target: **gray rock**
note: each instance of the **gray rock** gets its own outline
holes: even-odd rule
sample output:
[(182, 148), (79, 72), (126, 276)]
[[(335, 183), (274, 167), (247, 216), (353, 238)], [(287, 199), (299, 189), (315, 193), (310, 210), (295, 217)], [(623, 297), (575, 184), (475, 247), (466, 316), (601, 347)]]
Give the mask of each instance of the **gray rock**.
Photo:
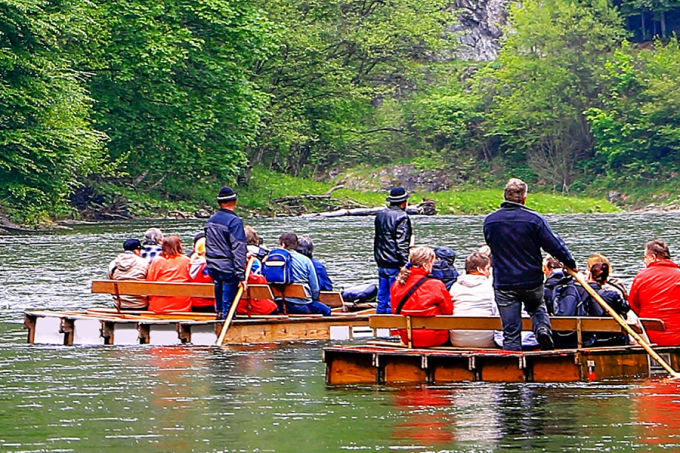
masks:
[(486, 61), (493, 60), (497, 57), (500, 46), (500, 39), (503, 33), (502, 27), (507, 24), (507, 14), (506, 7), (510, 0), (454, 0), (454, 6), (458, 13), (458, 23), (447, 28), (447, 32), (455, 36), (459, 44), (456, 54), (458, 58), (471, 61)]

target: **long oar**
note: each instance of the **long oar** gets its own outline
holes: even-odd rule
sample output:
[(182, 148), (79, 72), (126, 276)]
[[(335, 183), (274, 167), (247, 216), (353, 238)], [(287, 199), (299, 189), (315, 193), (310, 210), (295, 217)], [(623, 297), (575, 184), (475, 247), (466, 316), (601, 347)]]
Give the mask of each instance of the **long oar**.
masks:
[(651, 357), (655, 360), (674, 378), (680, 378), (680, 373), (677, 372), (653, 350), (651, 346), (627, 324), (625, 320), (613, 310), (591, 286), (585, 281), (583, 277), (572, 269), (566, 268), (566, 270), (602, 307), (623, 327), (625, 331), (635, 339), (646, 351)]
[(244, 286), (247, 285), (248, 278), (255, 258), (251, 257), (248, 262), (246, 267), (244, 285), (240, 285), (236, 295), (233, 301), (220, 333), (220, 335), (215, 344), (218, 346), (222, 345), (226, 336), (227, 331), (236, 312), (237, 307), (244, 292)]

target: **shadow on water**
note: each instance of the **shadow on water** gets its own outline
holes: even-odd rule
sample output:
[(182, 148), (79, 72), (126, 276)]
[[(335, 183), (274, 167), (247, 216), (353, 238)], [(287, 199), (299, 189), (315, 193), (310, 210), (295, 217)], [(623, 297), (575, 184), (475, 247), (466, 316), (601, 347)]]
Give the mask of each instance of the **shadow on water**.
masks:
[[(309, 343), (219, 348), (201, 347), (60, 347), (28, 345), (21, 324), (24, 309), (78, 309), (111, 304), (107, 296), (89, 294), (89, 280), (103, 277), (107, 263), (117, 253), (123, 240), (130, 236), (140, 237), (150, 222), (76, 226), (72, 231), (0, 237), (0, 338), (0, 451), (127, 451), (131, 449), (165, 451), (412, 451), (416, 452), (517, 450), (542, 451), (583, 451), (680, 450), (680, 388), (677, 382), (657, 380), (560, 385), (518, 384), (465, 382), (450, 386), (329, 388), (325, 384), (320, 350), (324, 343)], [(646, 240), (659, 236), (670, 243), (672, 251), (680, 242), (680, 217), (673, 214), (628, 214), (624, 215), (550, 216), (550, 221), (582, 264), (593, 251), (603, 252), (612, 259), (615, 274), (629, 283), (641, 266), (641, 247)], [(316, 242), (315, 255), (327, 264), (331, 276), (339, 287), (376, 279), (372, 253), (372, 218), (341, 219), (268, 219), (252, 221), (270, 246), (282, 231), (309, 232)], [(461, 258), (482, 244), (482, 216), (414, 218), (418, 243), (451, 246)], [(167, 233), (179, 234), (188, 244), (203, 224), (197, 221), (174, 221), (161, 224)]]

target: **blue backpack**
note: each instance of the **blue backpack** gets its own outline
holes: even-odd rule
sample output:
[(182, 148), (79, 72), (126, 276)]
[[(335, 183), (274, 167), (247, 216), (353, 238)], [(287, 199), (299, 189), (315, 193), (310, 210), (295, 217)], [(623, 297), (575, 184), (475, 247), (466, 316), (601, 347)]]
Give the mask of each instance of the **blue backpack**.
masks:
[(273, 249), (269, 253), (263, 261), (263, 274), (269, 284), (286, 285), (292, 283), (292, 261), (290, 252), (284, 249)]

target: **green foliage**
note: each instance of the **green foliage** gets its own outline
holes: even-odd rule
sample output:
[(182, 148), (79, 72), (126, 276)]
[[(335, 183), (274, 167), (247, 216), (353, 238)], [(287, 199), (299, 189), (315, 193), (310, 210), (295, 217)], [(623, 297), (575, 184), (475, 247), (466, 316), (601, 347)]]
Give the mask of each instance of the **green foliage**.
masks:
[(597, 100), (598, 92), (597, 76), (609, 53), (623, 39), (623, 31), (616, 10), (606, 1), (585, 2), (564, 0), (529, 0), (511, 8), (510, 21), (513, 31), (507, 33), (497, 63), (488, 67), (480, 76), (491, 81), (487, 88), (492, 99), (491, 109), (484, 127), (487, 134), (500, 140), (500, 150), (511, 160), (526, 162), (538, 176), (553, 186), (567, 191), (575, 176), (576, 163), (589, 155), (592, 141), (582, 112)]
[(443, 35), (444, 25), (452, 20), (447, 1), (439, 0), (425, 2), (413, 0), (378, 1), (317, 0), (302, 2), (283, 0), (268, 0), (262, 3), (272, 21), (279, 25), (279, 50), (258, 71), (261, 85), (272, 95), (269, 115), (258, 138), (258, 145), (251, 150), (250, 156), (253, 163), (262, 163), (296, 173), (306, 166), (319, 170), (333, 164), (345, 164), (401, 156), (405, 146), (386, 146), (385, 143), (399, 143), (404, 131), (400, 123), (400, 113), (393, 109), (392, 99), (412, 90), (423, 60), (448, 42)]
[(41, 2), (26, 0), (0, 2), (0, 132), (0, 198), (14, 208), (13, 214), (20, 221), (34, 223), (45, 220), (48, 212), (63, 209), (67, 197), (74, 187), (100, 163), (101, 143), (105, 136), (93, 130), (89, 117), (91, 101), (81, 84), (83, 74), (71, 68), (64, 52), (69, 51), (69, 38), (82, 32), (75, 18), (89, 13), (88, 2), (75, 1), (66, 3), (57, 0)]
[(653, 50), (635, 50), (626, 44), (614, 54), (614, 59), (607, 65), (601, 84), (608, 88), (602, 95), (602, 108), (590, 108), (586, 113), (595, 139), (596, 160), (613, 181), (628, 183), (636, 183), (658, 180), (661, 175), (680, 169), (680, 102), (676, 94), (680, 88), (680, 45), (676, 38), (665, 45), (658, 42)]
[(98, 2), (100, 17), (104, 20), (105, 35), (99, 37), (100, 51), (92, 60), (100, 66), (90, 84), (93, 96), (97, 99), (95, 110), (97, 122), (111, 138), (107, 148), (112, 159), (125, 158), (129, 175), (153, 187), (165, 179), (189, 182), (193, 179), (219, 175), (222, 180), (231, 182), (245, 164), (245, 147), (253, 143), (267, 97), (253, 83), (251, 68), (268, 56), (271, 50), (270, 25), (259, 10), (246, 0), (172, 0), (161, 2), (146, 0), (136, 0), (129, 2)]

